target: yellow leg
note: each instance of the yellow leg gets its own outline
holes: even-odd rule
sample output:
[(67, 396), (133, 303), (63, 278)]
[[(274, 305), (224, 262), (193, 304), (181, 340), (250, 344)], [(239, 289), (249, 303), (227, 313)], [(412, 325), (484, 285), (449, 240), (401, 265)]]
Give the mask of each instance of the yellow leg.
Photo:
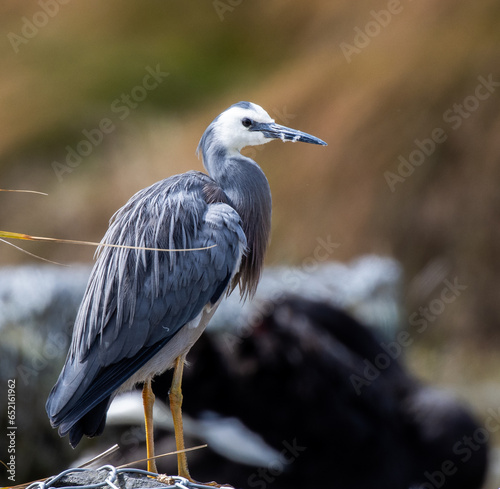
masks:
[[(186, 356), (185, 354), (180, 356), (176, 359), (172, 383), (169, 395), (170, 407), (172, 415), (174, 426), (176, 445), (177, 450), (182, 452), (177, 454), (178, 462), (178, 475), (194, 483), (197, 483), (190, 475), (188, 468), (186, 453), (184, 452), (185, 448), (184, 440), (182, 414), (182, 403), (183, 397), (181, 388), (183, 371)], [(203, 485), (207, 485), (219, 487), (218, 483), (212, 482), (207, 482)]]
[[(174, 426), (176, 445), (177, 450), (185, 450), (182, 417), (182, 409), (181, 409), (183, 397), (181, 387), (185, 355), (180, 355), (175, 362), (175, 366), (171, 388), (169, 394), (170, 407), (172, 415)], [(189, 473), (186, 454), (184, 451), (177, 455), (178, 461), (178, 475), (192, 481), (192, 479)]]
[(142, 393), (145, 416), (145, 426), (147, 450), (147, 456), (148, 460), (147, 465), (147, 471), (157, 473), (157, 467), (154, 459), (150, 459), (154, 456), (154, 444), (153, 421), (153, 408), (155, 397), (151, 387), (151, 379), (148, 379), (144, 384)]

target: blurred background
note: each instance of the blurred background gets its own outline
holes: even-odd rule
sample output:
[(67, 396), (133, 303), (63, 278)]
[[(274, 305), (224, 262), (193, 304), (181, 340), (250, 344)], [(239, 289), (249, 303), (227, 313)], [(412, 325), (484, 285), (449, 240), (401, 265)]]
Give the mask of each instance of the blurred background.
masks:
[[(194, 153), (200, 136), (214, 117), (234, 102), (248, 100), (263, 106), (277, 122), (316, 135), (330, 144), (325, 148), (277, 143), (245, 150), (266, 172), (273, 194), (272, 242), (267, 257), (267, 266), (295, 266), (304, 274), (324, 260), (346, 263), (368, 253), (397, 260), (403, 274), (398, 287), (400, 329), (414, 331), (412, 344), (405, 352), (405, 360), (421, 379), (452, 390), (472, 406), (480, 422), (500, 406), (498, 349), (500, 345), (498, 280), (500, 269), (500, 30), (500, 4), (493, 0), (459, 3), (452, 1), (312, 1), (302, 3), (222, 0), (206, 2), (156, 1), (18, 2), (6, 0), (1, 4), (0, 139), (0, 188), (40, 190), (49, 196), (0, 192), (0, 229), (43, 236), (99, 242), (113, 213), (138, 190), (172, 174), (203, 167)], [(32, 253), (63, 264), (92, 263), (93, 249), (67, 245), (15, 242)], [(41, 262), (0, 242), (0, 264), (5, 282), (15, 281), (18, 267)]]

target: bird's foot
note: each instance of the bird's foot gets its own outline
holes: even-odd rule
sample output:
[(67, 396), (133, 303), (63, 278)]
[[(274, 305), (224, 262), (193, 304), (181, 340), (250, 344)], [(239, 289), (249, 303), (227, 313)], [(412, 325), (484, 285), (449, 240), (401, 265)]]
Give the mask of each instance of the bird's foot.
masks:
[(176, 480), (171, 476), (166, 475), (168, 474), (158, 474), (156, 478), (156, 480), (168, 486), (174, 486), (176, 482)]
[(201, 482), (194, 480), (188, 473), (187, 477), (183, 475), (180, 475), (176, 477), (168, 476), (165, 474), (158, 474), (157, 480), (164, 483), (168, 485), (176, 485), (187, 489), (194, 485), (198, 489), (212, 487), (226, 488), (230, 489), (234, 489), (232, 485), (226, 484), (220, 484), (214, 481), (206, 482)]

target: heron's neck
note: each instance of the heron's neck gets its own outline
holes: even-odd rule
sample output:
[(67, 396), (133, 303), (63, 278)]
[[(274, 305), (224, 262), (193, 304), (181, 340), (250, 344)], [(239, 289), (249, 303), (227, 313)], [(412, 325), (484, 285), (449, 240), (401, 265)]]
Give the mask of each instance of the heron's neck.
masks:
[(223, 148), (213, 153), (204, 154), (204, 164), (211, 177), (215, 180), (225, 193), (233, 206), (241, 217), (243, 229), (247, 238), (248, 252), (242, 262), (240, 269), (240, 287), (243, 293), (253, 293), (258, 283), (270, 234), (271, 222), (271, 194), (269, 185), (265, 174), (255, 162), (237, 152), (228, 155)]

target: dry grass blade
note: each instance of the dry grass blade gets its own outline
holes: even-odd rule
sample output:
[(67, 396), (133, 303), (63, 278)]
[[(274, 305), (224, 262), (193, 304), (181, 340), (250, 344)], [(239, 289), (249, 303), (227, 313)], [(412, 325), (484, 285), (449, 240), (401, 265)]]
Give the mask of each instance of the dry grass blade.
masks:
[(8, 245), (13, 247), (18, 250), (28, 255), (41, 260), (52, 264), (64, 266), (69, 266), (58, 262), (52, 261), (32, 253), (27, 251), (20, 247), (3, 239), (0, 238), (0, 242), (2, 242)]
[(100, 454), (78, 466), (78, 468), (85, 468), (96, 462), (101, 460), (105, 458), (118, 450), (119, 450), (119, 446), (120, 445), (116, 444), (111, 447)]
[(206, 444), (180, 450), (174, 451), (166, 453), (152, 457), (138, 460), (120, 466), (117, 468), (125, 468), (139, 463), (146, 462), (150, 460), (161, 458), (166, 456), (175, 455), (180, 453), (192, 451), (202, 449), (207, 447), (209, 445)]
[(48, 194), (43, 192), (31, 190), (27, 190), (11, 189), (0, 189), (0, 191), (6, 192), (25, 193), (30, 193), (42, 195), (47, 196)]
[(109, 247), (126, 249), (141, 250), (167, 252), (174, 252), (197, 251), (210, 249), (217, 246), (216, 244), (204, 247), (181, 249), (166, 249), (146, 247), (127, 245), (122, 245), (106, 243), (102, 243), (85, 241), (64, 239), (32, 236), (27, 234), (10, 232), (8, 231), (0, 231), (0, 239), (16, 239), (32, 241), (39, 241), (60, 243), (80, 245)]

